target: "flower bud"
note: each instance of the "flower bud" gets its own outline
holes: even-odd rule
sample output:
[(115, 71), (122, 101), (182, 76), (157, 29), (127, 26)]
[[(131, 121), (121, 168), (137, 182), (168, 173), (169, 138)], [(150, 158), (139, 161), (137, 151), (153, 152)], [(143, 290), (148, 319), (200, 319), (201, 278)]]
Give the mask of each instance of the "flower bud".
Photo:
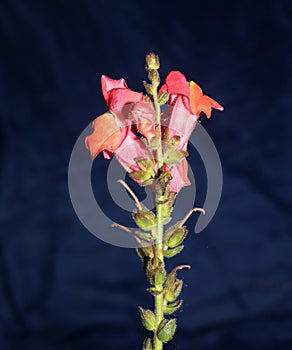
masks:
[(158, 70), (160, 68), (159, 57), (153, 53), (149, 53), (151, 54), (146, 55), (146, 69), (149, 70)]
[(150, 310), (145, 310), (141, 307), (139, 307), (139, 311), (140, 311), (141, 318), (143, 325), (147, 330), (152, 331), (155, 329), (155, 317), (154, 313)]
[(163, 284), (164, 281), (166, 276), (166, 272), (164, 268), (162, 266), (158, 268), (155, 271), (155, 283), (156, 285)]
[(165, 241), (165, 243), (168, 247), (173, 248), (174, 248), (181, 244), (183, 241), (187, 233), (187, 230), (185, 226), (181, 226), (183, 227), (179, 227), (173, 232), (171, 234)]
[(170, 341), (173, 337), (176, 330), (176, 319), (172, 319), (166, 320), (165, 318), (160, 324), (157, 331), (157, 337), (164, 343), (166, 343)]
[(160, 83), (160, 78), (159, 74), (157, 70), (152, 70), (154, 69), (150, 70), (149, 71), (148, 76), (149, 80), (153, 83), (155, 89), (155, 85), (157, 87)]
[(148, 231), (152, 229), (156, 224), (156, 218), (154, 214), (149, 210), (145, 210), (141, 211), (135, 211), (132, 215), (135, 222), (140, 228), (146, 231)]
[(144, 340), (143, 345), (143, 350), (153, 350), (152, 342), (151, 338), (148, 337)]
[(168, 101), (169, 97), (169, 93), (162, 91), (161, 90), (158, 94), (158, 103), (161, 105), (163, 105)]
[(169, 289), (165, 289), (164, 297), (166, 301), (171, 302), (175, 301), (180, 294), (182, 289), (183, 283), (183, 281), (178, 279), (177, 279), (173, 285)]
[(147, 93), (150, 95), (153, 95), (154, 89), (153, 90), (153, 85), (151, 84), (149, 84), (145, 81), (143, 81), (143, 84)]

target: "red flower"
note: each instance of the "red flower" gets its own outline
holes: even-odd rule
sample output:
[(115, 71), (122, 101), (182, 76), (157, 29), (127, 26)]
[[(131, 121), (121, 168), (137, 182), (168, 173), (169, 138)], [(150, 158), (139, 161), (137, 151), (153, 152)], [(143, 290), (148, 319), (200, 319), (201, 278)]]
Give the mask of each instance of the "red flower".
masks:
[(203, 94), (201, 88), (194, 81), (188, 82), (185, 77), (180, 71), (171, 71), (166, 78), (166, 83), (162, 86), (160, 90), (168, 92), (170, 95), (170, 99), (169, 101), (170, 105), (174, 105), (179, 97), (181, 98), (183, 103), (185, 107), (191, 115), (200, 116), (201, 112), (204, 112), (209, 119), (211, 115), (211, 109), (213, 108), (217, 109), (221, 111), (224, 109), (221, 105), (211, 98)]
[(115, 80), (103, 75), (101, 78), (102, 92), (108, 108), (114, 113), (107, 113), (96, 118), (93, 123), (93, 133), (86, 138), (85, 143), (93, 159), (102, 151), (105, 158), (109, 159), (112, 155), (122, 144), (129, 136), (131, 140), (136, 136), (132, 131), (131, 121), (126, 118), (122, 110), (125, 105), (141, 101), (143, 97), (143, 94), (130, 90), (127, 85), (124, 79)]
[[(196, 83), (187, 81), (185, 76), (180, 71), (171, 71), (166, 78), (165, 84), (161, 87), (160, 91), (168, 92), (170, 94), (168, 102), (172, 108), (167, 109), (162, 116), (162, 121), (163, 127), (167, 127), (169, 132), (169, 137), (180, 136), (180, 143), (177, 149), (186, 151), (189, 138), (196, 125), (197, 120), (202, 112), (205, 113), (208, 118), (210, 118), (212, 108), (222, 111), (223, 107), (218, 103), (209, 97), (203, 94), (201, 89)], [(173, 165), (171, 172), (173, 178), (171, 182), (171, 191), (178, 192), (184, 186), (191, 185), (187, 175), (188, 173), (188, 166), (185, 158), (178, 164)], [(170, 168), (168, 165), (166, 169)]]
[[(101, 81), (103, 95), (110, 112), (96, 118), (92, 124), (93, 130), (92, 134), (86, 137), (85, 144), (93, 159), (101, 152), (108, 160), (114, 153), (121, 164), (128, 172), (140, 171), (136, 159), (147, 158), (150, 152), (155, 160), (155, 152), (146, 149), (146, 145), (137, 136), (137, 131), (150, 141), (155, 135), (155, 121), (153, 104), (139, 92), (132, 91), (128, 88), (124, 79), (115, 80), (103, 75)], [(166, 84), (159, 90), (168, 92), (170, 96), (168, 101), (170, 106), (162, 113), (161, 121), (163, 133), (168, 128), (170, 137), (180, 135), (180, 143), (176, 149), (186, 151), (188, 140), (196, 124), (198, 118), (203, 111), (209, 119), (212, 108), (223, 110), (222, 106), (209, 97), (203, 94), (199, 86), (193, 82), (188, 82), (183, 74), (177, 71), (171, 71), (166, 79)], [(178, 193), (182, 187), (190, 184), (187, 174), (188, 161), (184, 158), (177, 164), (164, 164), (163, 171), (171, 170), (172, 179), (170, 185), (170, 191)], [(157, 172), (157, 161), (154, 166)]]

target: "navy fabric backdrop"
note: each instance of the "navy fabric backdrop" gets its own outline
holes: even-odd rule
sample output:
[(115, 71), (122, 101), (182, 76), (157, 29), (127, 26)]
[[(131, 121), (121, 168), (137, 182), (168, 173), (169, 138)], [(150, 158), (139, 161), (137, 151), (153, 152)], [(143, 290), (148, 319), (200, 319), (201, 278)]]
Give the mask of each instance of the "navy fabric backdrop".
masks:
[[(133, 250), (111, 246), (91, 235), (80, 223), (71, 205), (67, 185), (67, 170), (72, 147), (81, 132), (93, 118), (106, 110), (98, 79), (102, 73), (115, 78), (124, 77), (132, 89), (139, 91), (145, 78), (144, 55), (154, 50), (160, 56), (163, 78), (170, 70), (178, 69), (200, 84), (206, 93), (226, 106), (224, 113), (214, 112), (211, 120), (202, 122), (216, 144), (223, 165), (224, 185), (220, 206), (210, 225), (202, 234), (188, 237), (185, 251), (176, 259), (177, 263), (190, 263), (194, 269), (181, 273), (187, 285), (183, 292), (184, 308), (178, 313), (179, 333), (165, 349), (292, 349), (292, 268), (291, 175), (292, 4), (291, 0), (241, 1), (89, 1), (31, 1), (9, 0), (0, 3), (0, 33), (1, 37), (0, 70), (0, 295), (0, 349), (47, 350), (140, 349), (145, 333), (139, 321), (138, 305), (151, 306), (152, 299), (145, 290), (147, 286), (140, 262)], [(98, 159), (95, 164), (95, 181), (101, 180), (105, 161)], [(197, 216), (188, 222), (190, 229), (194, 227)]]

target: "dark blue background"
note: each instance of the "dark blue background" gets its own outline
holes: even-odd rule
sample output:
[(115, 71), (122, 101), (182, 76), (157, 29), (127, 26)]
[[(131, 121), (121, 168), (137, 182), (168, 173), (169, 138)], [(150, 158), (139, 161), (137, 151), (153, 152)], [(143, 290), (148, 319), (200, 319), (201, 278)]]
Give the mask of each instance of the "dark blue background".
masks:
[[(145, 333), (140, 324), (137, 305), (151, 306), (152, 300), (145, 290), (147, 286), (140, 263), (134, 251), (111, 246), (95, 238), (81, 225), (71, 205), (67, 187), (67, 170), (70, 154), (77, 137), (92, 119), (106, 110), (98, 80), (102, 73), (115, 78), (125, 77), (130, 88), (139, 91), (145, 78), (144, 55), (154, 50), (161, 58), (163, 78), (170, 70), (179, 69), (200, 84), (206, 93), (227, 107), (224, 113), (214, 112), (211, 120), (202, 122), (215, 142), (221, 158), (224, 175), (224, 187), (220, 206), (212, 222), (202, 234), (189, 236), (184, 252), (176, 259), (177, 263), (191, 263), (193, 270), (181, 272), (187, 286), (183, 291), (184, 307), (178, 315), (179, 333), (165, 349), (292, 349), (292, 310), (291, 133), (292, 4), (290, 0), (242, 1), (79, 1), (10, 1), (1, 1), (0, 10), (1, 49), (0, 54), (0, 221), (0, 349), (47, 350), (140, 349)], [(104, 169), (104, 160), (98, 159), (94, 169)], [(193, 229), (197, 216), (188, 225)]]

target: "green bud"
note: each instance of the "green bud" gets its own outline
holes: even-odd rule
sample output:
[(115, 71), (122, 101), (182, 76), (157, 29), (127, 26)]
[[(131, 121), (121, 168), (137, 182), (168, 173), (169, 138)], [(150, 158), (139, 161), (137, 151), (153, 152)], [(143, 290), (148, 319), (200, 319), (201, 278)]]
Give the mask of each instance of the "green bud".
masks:
[(141, 307), (139, 307), (139, 311), (140, 311), (141, 318), (143, 325), (147, 330), (152, 331), (155, 329), (155, 317), (154, 313), (150, 310), (145, 310)]
[(143, 345), (143, 350), (153, 350), (152, 342), (151, 338), (148, 337), (144, 340)]
[(156, 260), (156, 264), (154, 258), (152, 258), (147, 262), (146, 269), (146, 273), (149, 283), (154, 285), (161, 284), (164, 282), (166, 276), (166, 272), (164, 266), (164, 265), (157, 257)]
[(165, 308), (164, 313), (168, 315), (172, 314), (180, 308), (183, 302), (183, 300), (179, 300), (172, 303), (169, 303)]
[(164, 284), (164, 297), (168, 302), (172, 302), (176, 300), (182, 290), (183, 282), (182, 280), (176, 278), (176, 272), (178, 268), (189, 267), (188, 265), (181, 265), (183, 266), (179, 266), (172, 271), (167, 277)]
[(165, 243), (166, 245), (171, 248), (175, 248), (176, 247), (182, 243), (187, 233), (187, 230), (185, 226), (181, 226), (183, 227), (179, 227), (173, 232), (172, 232), (170, 236), (169, 235), (165, 241)]
[(169, 141), (169, 145), (174, 148), (176, 149), (180, 144), (180, 136), (176, 136), (172, 137)]
[(168, 202), (164, 204), (163, 207), (163, 219), (167, 219), (170, 215), (172, 211), (173, 210), (172, 205), (169, 204), (169, 201), (166, 201)]
[(165, 300), (169, 302), (171, 302), (175, 301), (180, 294), (182, 289), (183, 283), (183, 281), (178, 279), (177, 279), (175, 283), (173, 284), (172, 288), (168, 289), (165, 289), (164, 296)]
[(148, 231), (155, 227), (156, 223), (156, 218), (154, 214), (149, 210), (146, 209), (142, 211), (135, 211), (132, 215), (135, 222), (140, 228), (146, 231)]
[(166, 275), (166, 272), (164, 268), (162, 267), (160, 267), (155, 270), (155, 284), (158, 285), (163, 283), (165, 279)]
[(160, 68), (159, 57), (153, 53), (149, 53), (151, 54), (146, 55), (146, 70), (158, 70)]
[(168, 101), (169, 97), (169, 93), (161, 91), (158, 94), (158, 103), (161, 105), (163, 105)]
[(149, 259), (153, 258), (153, 251), (151, 246), (143, 246), (145, 247), (140, 247), (136, 248), (136, 251), (140, 258), (141, 258), (142, 262), (146, 263)]
[(150, 71), (149, 69), (148, 76), (149, 80), (153, 83), (154, 87), (156, 86), (157, 87), (160, 83), (160, 78), (159, 74), (157, 70), (151, 69)]
[(184, 246), (185, 245), (180, 245), (175, 248), (171, 249), (167, 249), (167, 250), (163, 252), (164, 257), (169, 258), (173, 257), (180, 253), (183, 250)]
[(144, 86), (146, 91), (148, 94), (153, 95), (154, 90), (152, 85), (147, 83), (146, 81), (143, 81)]
[(176, 330), (176, 319), (170, 319), (168, 320), (164, 319), (160, 324), (157, 331), (157, 336), (161, 342), (166, 343), (170, 341), (173, 337)]

